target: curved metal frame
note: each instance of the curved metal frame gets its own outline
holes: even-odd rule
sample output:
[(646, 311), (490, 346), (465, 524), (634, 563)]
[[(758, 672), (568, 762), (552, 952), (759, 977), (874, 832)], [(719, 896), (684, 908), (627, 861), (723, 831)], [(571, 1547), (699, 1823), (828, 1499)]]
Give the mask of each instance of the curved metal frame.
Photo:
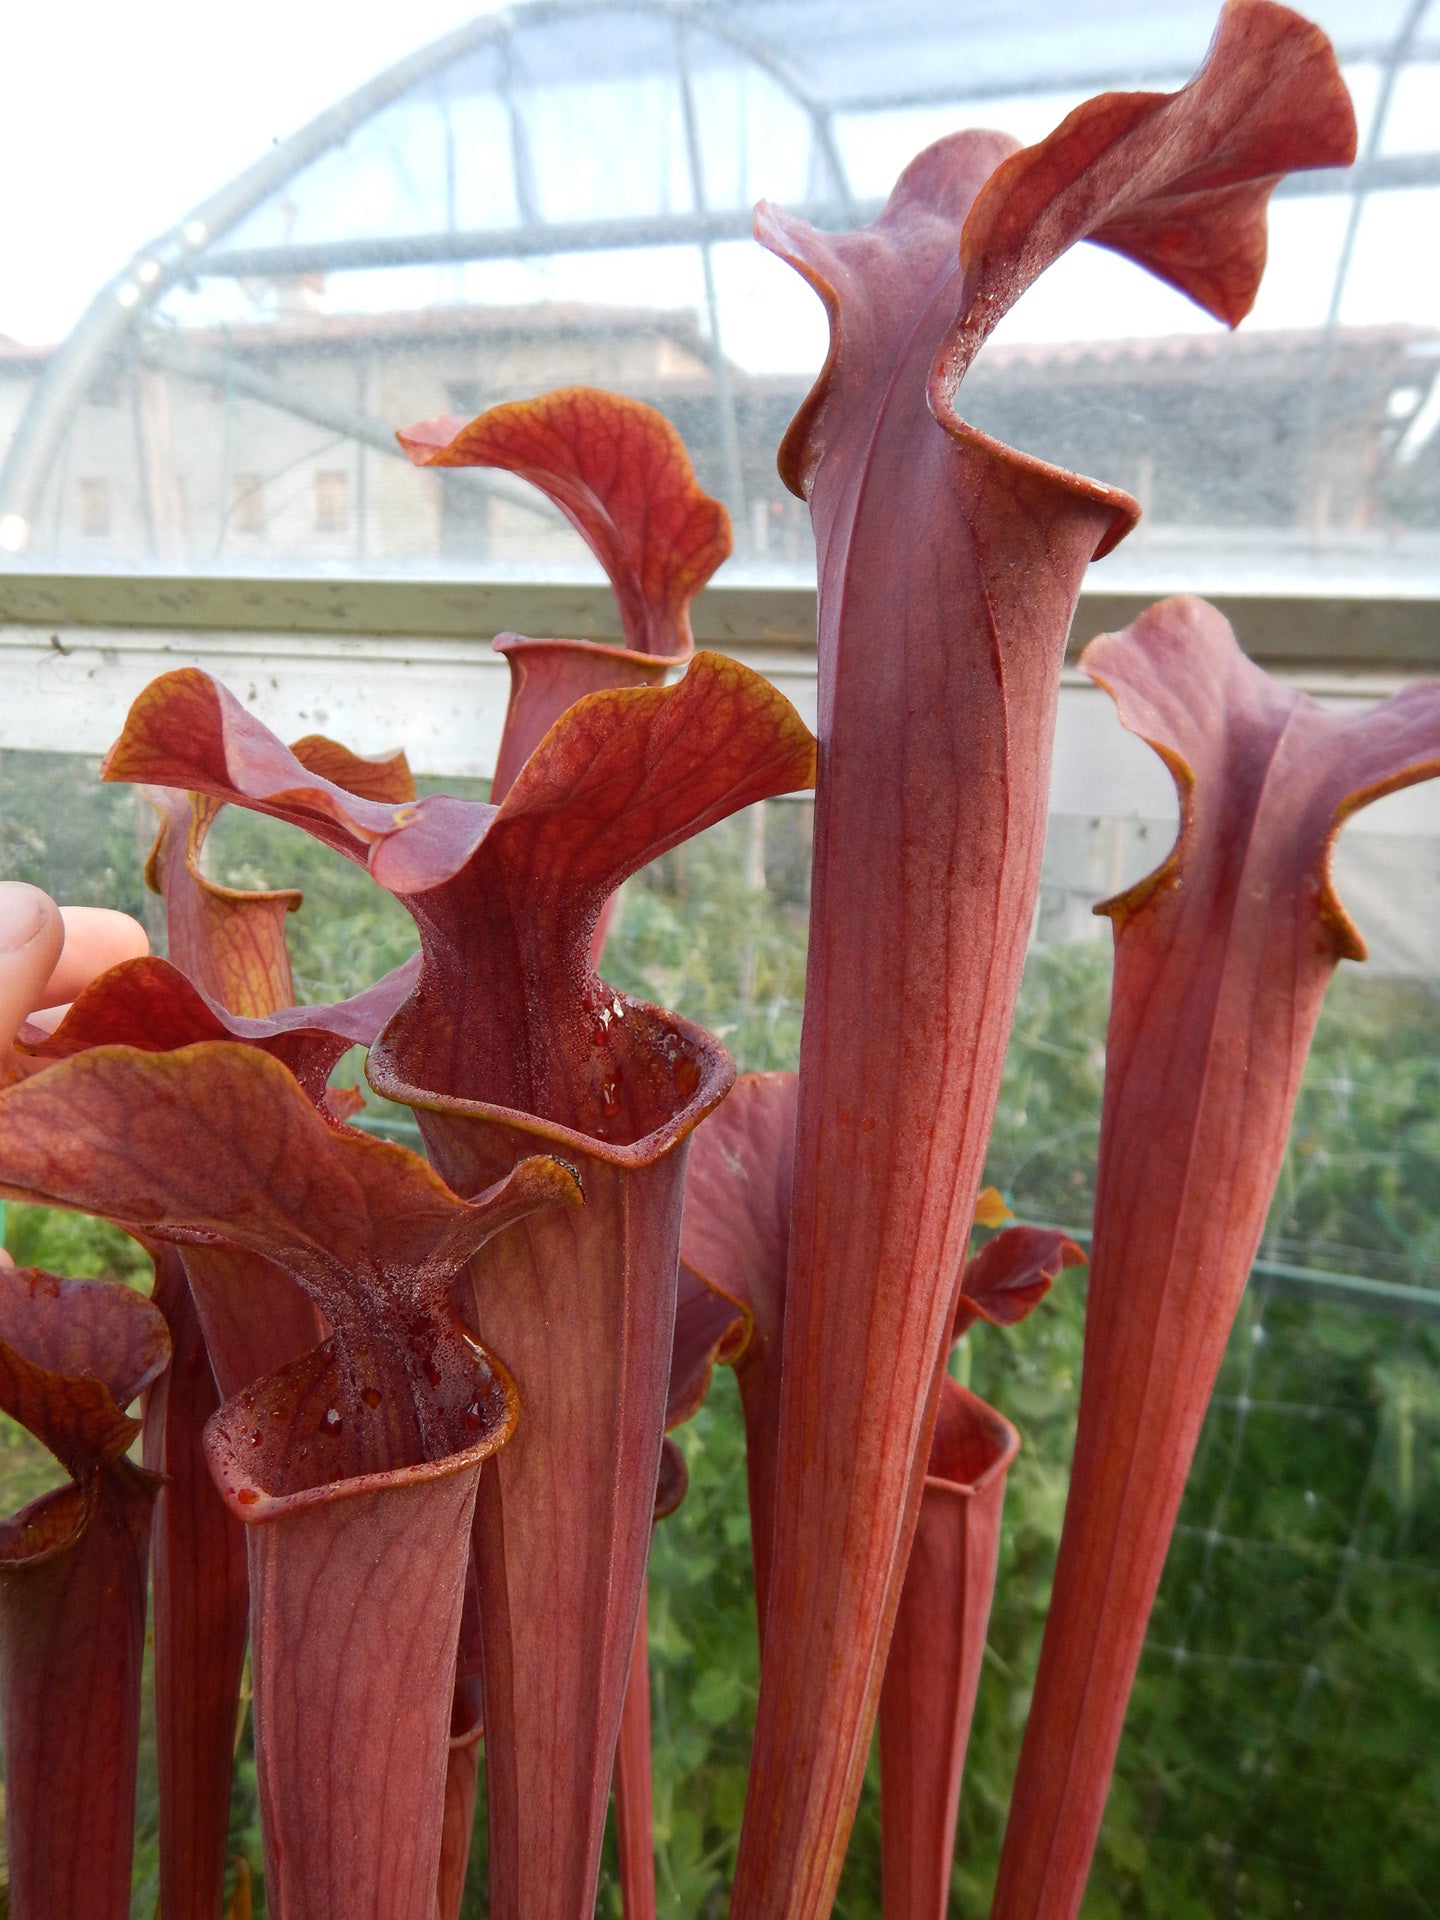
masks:
[(400, 61), (313, 119), (196, 207), (174, 227), (135, 254), (128, 265), (102, 287), (49, 364), (29, 399), (0, 472), (0, 546), (20, 552), (28, 541), (31, 521), (56, 447), (85, 391), (128, 331), (138, 313), (152, 307), (174, 280), (193, 273), (211, 240), (231, 230), (273, 192), (395, 100), (492, 37), (501, 21), (488, 16), (442, 37)]
[[(481, 16), (405, 57), (312, 120), (191, 211), (177, 225), (141, 249), (98, 293), (48, 365), (30, 396), (0, 471), (0, 549), (23, 551), (57, 447), (88, 387), (138, 320), (176, 282), (203, 273), (209, 249), (274, 192), (388, 106), (465, 57), (490, 44), (508, 53), (518, 30), (584, 15), (609, 12), (650, 15), (703, 30), (767, 72), (807, 112), (840, 205), (848, 211), (852, 203), (828, 115), (770, 48), (735, 29), (715, 5), (687, 5), (684, 0), (536, 0), (518, 13)], [(512, 110), (518, 159), (524, 134)], [(525, 191), (528, 173), (521, 168), (516, 190)], [(722, 420), (722, 446), (735, 436)], [(531, 209), (531, 224), (544, 230)]]

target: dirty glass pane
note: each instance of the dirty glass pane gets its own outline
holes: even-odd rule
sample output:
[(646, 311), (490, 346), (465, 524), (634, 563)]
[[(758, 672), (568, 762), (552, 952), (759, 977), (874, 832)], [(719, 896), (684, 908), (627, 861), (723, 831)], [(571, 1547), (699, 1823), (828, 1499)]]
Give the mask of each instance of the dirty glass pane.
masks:
[[(350, 97), (333, 116), (278, 142), (236, 183), (176, 176), (175, 224), (110, 280), (96, 260), (97, 303), (57, 347), (0, 339), (0, 541), (24, 565), (452, 574), (585, 573), (588, 556), (546, 505), (495, 476), (415, 474), (397, 454), (396, 427), (577, 381), (613, 386), (658, 405), (688, 439), (704, 482), (730, 504), (737, 535), (729, 576), (805, 580), (814, 566), (802, 507), (779, 487), (774, 448), (824, 353), (824, 322), (812, 294), (748, 239), (749, 207), (763, 194), (837, 227), (869, 216), (918, 147), (963, 125), (996, 126), (1033, 141), (1098, 87), (1179, 84), (1203, 57), (1214, 8), (1104, 0), (1078, 14), (1054, 0), (975, 10), (917, 0), (879, 10), (824, 0), (761, 0), (697, 11), (568, 3), (483, 14)], [(963, 405), (977, 422), (1025, 447), (1133, 490), (1148, 517), (1096, 577), (1160, 587), (1409, 585), (1435, 579), (1440, 525), (1440, 285), (1428, 236), (1440, 218), (1440, 44), (1411, 7), (1322, 0), (1312, 10), (1336, 38), (1362, 122), (1360, 172), (1288, 182), (1274, 201), (1270, 271), (1252, 319), (1232, 338), (1175, 294), (1114, 257), (1082, 247), (1021, 301), (976, 365)]]

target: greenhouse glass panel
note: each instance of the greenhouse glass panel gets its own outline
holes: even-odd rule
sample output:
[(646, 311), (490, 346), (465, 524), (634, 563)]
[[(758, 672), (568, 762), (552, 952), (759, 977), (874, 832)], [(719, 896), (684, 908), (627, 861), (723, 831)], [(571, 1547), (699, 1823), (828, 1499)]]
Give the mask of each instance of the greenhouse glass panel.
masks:
[[(154, 821), (132, 789), (98, 784), (98, 761), (138, 689), (167, 666), (206, 666), (286, 738), (321, 730), (368, 754), (406, 746), (423, 790), (486, 794), (505, 707), (508, 670), (485, 644), (504, 627), (614, 641), (616, 613), (586, 547), (541, 495), (502, 472), (414, 470), (395, 430), (577, 383), (618, 389), (661, 410), (732, 517), (736, 551), (694, 610), (697, 639), (758, 667), (815, 723), (814, 543), (807, 509), (778, 480), (775, 450), (827, 352), (826, 318), (808, 286), (749, 237), (762, 196), (836, 231), (870, 220), (917, 149), (963, 126), (1038, 140), (1097, 89), (1178, 87), (1204, 57), (1217, 0), (560, 0), (425, 18), (444, 27), (224, 178), (190, 179), (176, 154), (174, 216), (116, 272), (94, 260), (91, 304), (53, 338), (13, 338), (0, 302), (0, 875), (139, 914), (162, 951), (163, 921), (141, 875)], [(1440, 1873), (1440, 781), (1366, 808), (1337, 841), (1333, 876), (1371, 951), (1340, 970), (1321, 1022), (1268, 1225), (1213, 1399), (1145, 1649), (1084, 1915), (1425, 1920)], [(1336, 42), (1360, 123), (1356, 167), (1285, 179), (1270, 209), (1270, 264), (1253, 312), (1233, 334), (1117, 255), (1086, 245), (1059, 262), (1001, 322), (964, 383), (964, 416), (1009, 443), (1131, 491), (1145, 511), (1137, 530), (1091, 570), (1071, 646), (1172, 590), (1216, 596), (1254, 656), (1324, 700), (1353, 707), (1440, 666), (1440, 3), (1301, 0)], [(1110, 979), (1110, 929), (1094, 907), (1160, 863), (1177, 828), (1171, 779), (1071, 665), (1062, 684), (1043, 875), (987, 1171), (1020, 1217), (1085, 1236), (1092, 1213)], [(684, 1433), (691, 1495), (654, 1544), (650, 1608), (657, 1721), (685, 1732), (656, 1742), (657, 1865), (667, 1917), (720, 1913), (731, 1876), (757, 1684), (743, 1457), (729, 1378)], [(799, 1057), (813, 809), (771, 800), (666, 855), (624, 887), (603, 956), (606, 980), (703, 1023), (749, 1068), (792, 1068)], [(987, 1911), (1060, 1528), (1082, 1352), (1085, 1283), (1073, 1272), (1023, 1328), (979, 1328), (955, 1366), (1023, 1430), (962, 1808), (952, 1913)], [(235, 888), (303, 887), (291, 939), (302, 1000), (353, 993), (408, 957), (413, 923), (359, 871), (275, 822), (229, 810), (205, 844), (208, 876)], [(12, 1204), (5, 1239), (16, 1258), (134, 1279), (140, 1259), (118, 1231)], [(877, 1794), (867, 1785), (838, 1910), (848, 1920), (880, 1915)], [(142, 1779), (135, 1912), (156, 1910), (154, 1772)], [(0, 1419), (0, 1479), (16, 1506), (44, 1471), (13, 1424)], [(260, 1866), (252, 1754), (238, 1768), (231, 1852)], [(414, 1145), (412, 1117), (369, 1095), (365, 1125)], [(465, 1913), (484, 1911), (482, 1832)], [(609, 1859), (599, 1910), (619, 1911)]]
[[(804, 580), (813, 570), (802, 516), (773, 473), (775, 445), (824, 354), (824, 318), (803, 284), (747, 240), (752, 202), (764, 195), (836, 228), (870, 216), (917, 147), (959, 126), (989, 125), (1033, 141), (1096, 87), (1180, 84), (1201, 58), (1214, 21), (1208, 5), (1158, 9), (1112, 0), (1079, 16), (1053, 3), (957, 10), (917, 0), (881, 10), (800, 0), (693, 7), (671, 0), (540, 0), (475, 18), (379, 74), (225, 185), (194, 182), (195, 204), (100, 291), (66, 341), (0, 347), (0, 540), (23, 566), (394, 572), (417, 574), (586, 576), (586, 560), (548, 507), (499, 475), (412, 473), (397, 457), (396, 427), (575, 381), (609, 385), (660, 406), (691, 443), (702, 480), (730, 505), (737, 539), (728, 577)], [(964, 395), (968, 416), (1001, 436), (1136, 492), (1148, 518), (1096, 577), (1217, 589), (1238, 583), (1431, 584), (1440, 568), (1440, 285), (1427, 235), (1440, 221), (1440, 51), (1422, 8), (1323, 0), (1314, 12), (1336, 40), (1361, 118), (1357, 168), (1284, 181), (1273, 206), (1271, 262), (1254, 314), (1234, 336), (1122, 260), (1082, 247), (1020, 302), (983, 353)], [(347, 474), (348, 515), (313, 513), (317, 474)]]

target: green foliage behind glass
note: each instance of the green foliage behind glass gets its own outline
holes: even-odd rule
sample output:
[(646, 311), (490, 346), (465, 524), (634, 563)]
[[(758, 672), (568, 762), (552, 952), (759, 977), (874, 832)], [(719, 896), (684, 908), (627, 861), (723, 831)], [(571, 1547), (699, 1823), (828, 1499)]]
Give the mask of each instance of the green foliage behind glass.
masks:
[(67, 903), (112, 906), (144, 918), (146, 897), (141, 871), (144, 852), (153, 839), (153, 811), (130, 787), (99, 783), (99, 759), (63, 754), (0, 750), (0, 879), (25, 881), (42, 887)]

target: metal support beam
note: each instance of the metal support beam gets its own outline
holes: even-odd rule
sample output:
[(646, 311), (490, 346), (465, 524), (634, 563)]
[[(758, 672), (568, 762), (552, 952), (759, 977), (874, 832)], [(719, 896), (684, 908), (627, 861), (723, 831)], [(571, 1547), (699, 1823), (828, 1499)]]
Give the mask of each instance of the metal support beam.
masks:
[[(217, 251), (195, 265), (198, 277), (269, 278), (402, 266), (529, 258), (552, 255), (724, 242), (751, 238), (754, 209), (743, 208), (521, 225), (504, 228), (430, 232)], [(828, 199), (786, 208), (817, 226), (839, 226), (875, 218), (883, 203), (875, 199), (848, 207)]]
[[(243, 394), (275, 410), (350, 439), (404, 462), (406, 458), (391, 425), (359, 410), (326, 399), (313, 388), (279, 380), (258, 370), (240, 357), (193, 345), (153, 329), (139, 338), (136, 351), (143, 362), (196, 382)], [(507, 472), (484, 468), (442, 469), (447, 484), (465, 483), (514, 504), (544, 520), (562, 525), (564, 517), (540, 491)]]
[(1279, 199), (1349, 195), (1361, 198), (1379, 192), (1415, 190), (1440, 185), (1440, 152), (1373, 157), (1351, 168), (1326, 168), (1288, 174), (1278, 183), (1273, 197)]
[[(1183, 86), (1193, 75), (1194, 63), (1129, 63), (1118, 77), (1113, 59), (1067, 69), (1033, 73), (1021, 87), (1012, 71), (986, 80), (968, 76), (961, 89), (953, 79), (904, 87), (888, 93), (868, 92), (836, 95), (829, 103), (833, 112), (851, 114), (943, 105), (962, 98), (965, 103), (1014, 98), (1022, 90), (1027, 97), (1055, 94), (1068, 97), (1110, 87), (1167, 89)], [(1344, 41), (1332, 33), (1337, 59), (1341, 67), (1382, 62), (1389, 56), (1392, 41)], [(1416, 39), (1412, 57), (1418, 62), (1440, 61), (1440, 38)]]
[(539, 223), (542, 217), (528, 132), (515, 95), (515, 58), (512, 34), (507, 33), (499, 43), (500, 73), (498, 91), (507, 116), (510, 138), (513, 181), (517, 209), (521, 222), (528, 226)]
[(137, 357), (145, 364), (201, 384), (244, 395), (281, 412), (403, 460), (405, 456), (396, 441), (394, 430), (382, 421), (351, 407), (328, 401), (312, 387), (295, 385), (263, 373), (245, 360), (222, 351), (197, 346), (154, 330), (141, 335), (136, 342)]
[[(726, 501), (733, 518), (743, 527), (745, 520), (745, 494), (736, 409), (729, 367), (723, 348), (720, 309), (711, 241), (706, 238), (699, 243), (710, 340), (715, 405)], [(707, 195), (697, 107), (684, 25), (676, 24), (675, 39), (682, 111), (693, 204), (701, 219), (707, 213)]]
[[(273, 278), (399, 266), (508, 259), (685, 244), (703, 245), (751, 237), (754, 210), (746, 209), (703, 209), (690, 214), (634, 216), (622, 219), (518, 225), (514, 227), (366, 237), (338, 241), (214, 251), (195, 265), (197, 276)], [(1364, 194), (1440, 186), (1440, 153), (1378, 158), (1370, 163), (1364, 175)], [(880, 200), (848, 201), (826, 199), (786, 207), (816, 227), (837, 230), (873, 220), (883, 208)], [(1351, 169), (1321, 169), (1287, 176), (1277, 186), (1276, 197), (1318, 197), (1351, 194), (1357, 187)]]

